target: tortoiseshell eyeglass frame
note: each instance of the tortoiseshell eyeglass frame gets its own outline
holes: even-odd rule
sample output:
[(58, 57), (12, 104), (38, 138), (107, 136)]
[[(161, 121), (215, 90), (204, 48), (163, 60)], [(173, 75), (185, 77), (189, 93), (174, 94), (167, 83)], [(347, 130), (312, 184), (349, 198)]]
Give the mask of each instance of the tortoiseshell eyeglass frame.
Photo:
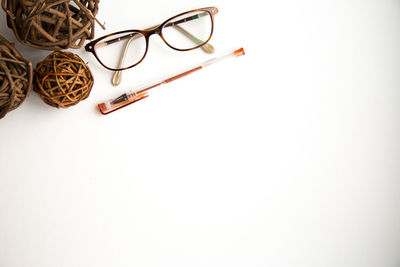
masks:
[[(208, 43), (211, 38), (213, 34), (214, 28), (214, 16), (218, 13), (218, 9), (215, 7), (205, 7), (184, 12), (174, 16), (166, 20), (162, 23), (156, 26), (143, 30), (126, 30), (112, 33), (101, 37), (88, 43), (85, 47), (85, 50), (92, 53), (101, 65), (107, 69), (113, 71), (120, 71), (132, 68), (142, 62), (146, 55), (148, 50), (149, 44), (149, 37), (154, 34), (158, 34), (165, 43), (171, 48), (178, 51), (187, 51), (195, 49), (200, 47)], [(165, 39), (162, 33), (162, 29), (167, 26), (171, 26), (187, 21), (198, 18), (199, 17), (188, 17), (182, 20), (177, 21), (170, 25), (168, 23), (172, 20), (183, 15), (199, 11), (203, 11), (210, 15), (211, 22), (211, 26), (210, 35), (207, 40), (191, 48), (182, 49), (171, 46)], [(101, 47), (101, 46), (106, 45), (125, 39), (132, 38), (136, 32), (144, 36), (146, 44), (145, 52), (140, 60), (134, 64), (130, 66), (121, 68), (111, 68), (105, 65), (99, 58), (96, 52), (96, 44)], [(104, 44), (97, 44), (101, 41), (114, 35), (118, 35), (126, 33), (128, 35), (118, 38), (109, 40)]]

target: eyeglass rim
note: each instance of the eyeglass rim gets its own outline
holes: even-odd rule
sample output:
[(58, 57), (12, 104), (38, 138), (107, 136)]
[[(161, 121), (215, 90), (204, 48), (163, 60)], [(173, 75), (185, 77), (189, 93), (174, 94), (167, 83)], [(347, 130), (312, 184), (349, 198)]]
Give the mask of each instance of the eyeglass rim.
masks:
[[(183, 12), (174, 16), (169, 18), (155, 28), (150, 30), (138, 30), (134, 29), (130, 30), (125, 30), (111, 33), (98, 38), (90, 42), (85, 46), (85, 50), (92, 53), (100, 64), (107, 69), (113, 71), (121, 71), (129, 69), (137, 65), (142, 62), (146, 55), (148, 50), (148, 46), (149, 38), (152, 34), (158, 34), (165, 43), (166, 45), (175, 50), (180, 51), (188, 51), (196, 49), (208, 43), (212, 36), (214, 31), (214, 17), (218, 12), (218, 8), (214, 7), (207, 7), (195, 9)], [(211, 22), (211, 29), (209, 38), (204, 42), (192, 48), (180, 49), (172, 46), (167, 42), (162, 34), (162, 30), (167, 23), (171, 20), (188, 13), (196, 12), (197, 11), (204, 11), (210, 14)], [(142, 34), (145, 38), (146, 44), (146, 48), (144, 53), (141, 59), (137, 62), (127, 67), (121, 68), (111, 68), (105, 65), (100, 59), (97, 54), (95, 49), (95, 45), (100, 41), (111, 36), (126, 33), (136, 33), (134, 32)]]
[[(159, 26), (160, 30), (160, 36), (167, 45), (171, 48), (178, 51), (189, 51), (200, 47), (206, 44), (211, 38), (213, 34), (214, 28), (214, 16), (217, 14), (218, 10), (216, 7), (205, 7), (207, 8), (203, 8), (187, 11), (182, 13), (174, 16), (170, 18), (165, 21)], [(172, 20), (188, 13), (196, 12), (197, 11), (205, 11), (209, 13), (211, 20), (211, 29), (210, 34), (207, 40), (200, 44), (194, 47), (190, 48), (183, 49), (177, 48), (169, 44), (165, 39), (162, 33), (162, 31), (167, 23)]]

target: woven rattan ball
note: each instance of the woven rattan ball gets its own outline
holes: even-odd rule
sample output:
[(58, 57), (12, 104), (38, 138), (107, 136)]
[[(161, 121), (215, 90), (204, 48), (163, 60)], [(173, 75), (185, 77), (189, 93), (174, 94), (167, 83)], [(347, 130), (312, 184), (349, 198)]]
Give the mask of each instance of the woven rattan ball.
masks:
[(0, 35), (0, 119), (4, 117), (8, 112), (19, 107), (28, 96), (32, 86), (32, 64), (23, 58), (19, 52), (15, 49), (14, 45), (10, 43)]
[(94, 81), (93, 76), (89, 68), (78, 55), (70, 52), (55, 51), (45, 58), (42, 62), (38, 63), (34, 72), (34, 91), (38, 93), (42, 100), (49, 105), (58, 108), (67, 108), (74, 105), (88, 97), (92, 88)]
[(99, 0), (1, 0), (3, 9), (7, 12), (7, 26), (12, 29), (17, 39), (25, 45), (37, 48), (54, 50), (58, 48), (80, 48), (87, 39), (92, 39), (94, 35), (95, 16), (98, 11), (98, 6)]

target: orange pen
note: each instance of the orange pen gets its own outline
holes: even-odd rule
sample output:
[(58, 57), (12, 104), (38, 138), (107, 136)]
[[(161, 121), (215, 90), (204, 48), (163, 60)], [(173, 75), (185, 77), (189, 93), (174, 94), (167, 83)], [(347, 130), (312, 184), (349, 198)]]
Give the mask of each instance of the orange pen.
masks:
[(198, 66), (183, 72), (161, 80), (157, 81), (145, 86), (123, 94), (117, 98), (109, 100), (105, 102), (98, 104), (98, 107), (101, 113), (105, 115), (128, 105), (136, 102), (148, 97), (148, 91), (153, 88), (170, 82), (185, 76), (221, 60), (232, 56), (237, 57), (244, 55), (245, 53), (243, 48), (240, 48), (233, 51), (218, 57), (213, 58), (204, 62)]

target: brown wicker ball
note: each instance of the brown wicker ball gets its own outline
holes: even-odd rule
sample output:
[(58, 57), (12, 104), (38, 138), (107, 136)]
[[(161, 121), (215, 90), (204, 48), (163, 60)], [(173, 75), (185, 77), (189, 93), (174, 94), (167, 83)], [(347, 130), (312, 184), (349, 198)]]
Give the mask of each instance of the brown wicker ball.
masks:
[[(99, 0), (1, 0), (2, 7), (7, 13), (7, 26), (12, 29), (17, 39), (25, 45), (32, 47), (44, 49), (55, 50), (58, 48), (80, 48), (86, 40), (94, 38), (94, 27), (96, 19), (95, 16), (98, 11), (98, 6)], [(103, 28), (105, 27), (99, 23)]]
[(94, 81), (93, 76), (89, 68), (78, 55), (70, 52), (55, 51), (45, 58), (42, 62), (38, 63), (34, 72), (34, 91), (38, 93), (42, 100), (49, 105), (58, 108), (67, 108), (74, 105), (88, 97), (92, 88)]
[(14, 45), (8, 42), (4, 37), (0, 36), (0, 119), (4, 117), (8, 112), (15, 109), (21, 105), (24, 100), (28, 97), (32, 86), (32, 63), (24, 59), (19, 52), (15, 49)]

